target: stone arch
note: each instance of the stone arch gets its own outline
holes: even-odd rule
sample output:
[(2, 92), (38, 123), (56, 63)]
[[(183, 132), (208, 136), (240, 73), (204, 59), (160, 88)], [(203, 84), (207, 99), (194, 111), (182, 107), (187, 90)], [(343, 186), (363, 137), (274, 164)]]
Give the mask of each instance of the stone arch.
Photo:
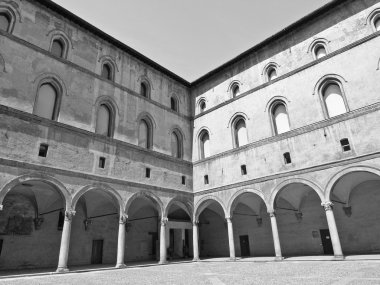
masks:
[(233, 207), (232, 207), (235, 202), (237, 198), (246, 193), (250, 193), (256, 195), (261, 198), (265, 205), (266, 205), (267, 209), (269, 209), (269, 206), (266, 200), (264, 195), (261, 191), (254, 189), (243, 189), (238, 191), (229, 199), (229, 200), (227, 208), (227, 212), (229, 216), (232, 216), (232, 211)]
[(30, 181), (41, 181), (48, 184), (57, 189), (59, 193), (65, 202), (66, 211), (72, 210), (72, 201), (70, 192), (67, 189), (64, 184), (55, 178), (49, 175), (41, 173), (32, 173), (17, 177), (12, 180), (3, 186), (0, 192), (0, 202), (1, 208), (5, 197), (16, 185)]
[(10, 19), (10, 23), (8, 32), (11, 34), (13, 33), (15, 26), (16, 22), (20, 22), (21, 24), (22, 20), (21, 13), (20, 14), (19, 6), (16, 2), (10, 1), (6, 1), (10, 3), (8, 3), (2, 2), (0, 5), (0, 12), (7, 14)]
[(124, 203), (122, 198), (118, 192), (107, 184), (100, 183), (96, 183), (94, 184), (88, 185), (84, 187), (78, 192), (75, 194), (72, 200), (72, 207), (74, 210), (79, 200), (83, 195), (89, 191), (99, 189), (99, 190), (103, 190), (109, 194), (113, 198), (117, 205), (119, 209), (120, 213), (123, 213), (123, 205)]
[(228, 123), (227, 128), (232, 128), (233, 123), (237, 118), (241, 117), (247, 122), (249, 120), (250, 120), (247, 114), (243, 112), (237, 112), (232, 116), (231, 117)]
[(344, 78), (341, 76), (337, 74), (329, 74), (325, 75), (318, 80), (314, 87), (313, 94), (314, 95), (319, 93), (320, 89), (324, 87), (324, 86), (328, 81), (332, 81), (339, 82), (341, 87), (343, 86), (341, 86), (343, 82), (347, 83), (348, 81)]
[(52, 46), (54, 40), (59, 40), (63, 41), (64, 45), (65, 45), (63, 54), (63, 58), (67, 60), (70, 55), (70, 53), (69, 51), (73, 49), (73, 44), (70, 38), (64, 31), (57, 29), (53, 29), (46, 34), (46, 36), (50, 38), (50, 42), (49, 51), (51, 50)]
[(261, 74), (264, 82), (267, 83), (271, 81), (269, 77), (269, 72), (272, 68), (273, 69), (276, 71), (277, 77), (279, 76), (278, 73), (278, 71), (280, 67), (280, 65), (275, 62), (268, 62), (264, 67)]
[(175, 204), (175, 203), (179, 204), (183, 206), (183, 208), (181, 207), (189, 216), (191, 220), (193, 217), (193, 205), (191, 201), (187, 199), (177, 196), (173, 198), (172, 198), (166, 206), (165, 205), (164, 212), (164, 217), (168, 217), (169, 211), (171, 206)]
[(380, 18), (380, 7), (377, 7), (367, 16), (366, 23), (372, 30), (372, 32), (376, 32), (375, 21)]
[(98, 111), (101, 105), (104, 105), (109, 109), (110, 113), (110, 122), (109, 126), (110, 130), (110, 137), (113, 137), (114, 133), (116, 129), (116, 124), (120, 115), (119, 111), (118, 106), (114, 98), (109, 96), (103, 95), (105, 96), (99, 96), (95, 102), (93, 111), (93, 115), (92, 122), (93, 130), (96, 130), (96, 126), (97, 120)]
[(199, 200), (194, 207), (194, 212), (193, 221), (198, 221), (199, 217), (199, 216), (204, 209), (208, 206), (207, 203), (207, 202), (211, 200), (217, 202), (222, 208), (225, 215), (225, 217), (229, 217), (227, 210), (222, 200), (219, 198), (215, 196), (211, 195), (207, 195)]
[(268, 212), (274, 211), (274, 204), (278, 194), (284, 187), (290, 184), (297, 183), (303, 184), (308, 186), (316, 192), (323, 204), (325, 201), (324, 193), (322, 189), (317, 183), (307, 179), (301, 178), (292, 178), (284, 181), (277, 185), (271, 193), (267, 204), (268, 210)]
[(164, 216), (165, 211), (163, 203), (159, 197), (149, 191), (140, 191), (136, 193), (135, 193), (131, 196), (130, 196), (125, 204), (124, 209), (125, 213), (128, 214), (128, 211), (130, 207), (134, 200), (135, 200), (138, 198), (145, 198), (151, 201), (156, 205), (158, 206), (157, 211), (158, 209), (159, 214), (162, 218), (166, 218), (166, 216)]
[(264, 112), (269, 112), (269, 113), (271, 112), (271, 108), (275, 102), (280, 101), (284, 102), (286, 105), (291, 102), (289, 99), (284, 96), (275, 96), (273, 97), (267, 102)]
[(330, 198), (332, 190), (337, 181), (341, 178), (347, 174), (354, 172), (367, 172), (372, 173), (379, 176), (380, 178), (380, 171), (378, 168), (371, 166), (357, 165), (359, 166), (351, 166), (343, 169), (331, 176), (326, 184), (324, 197), (325, 201), (330, 201)]
[(139, 125), (139, 123), (142, 119), (147, 118), (147, 119), (151, 121), (150, 122), (152, 126), (153, 129), (157, 128), (157, 125), (153, 117), (150, 113), (144, 111), (140, 113), (137, 117), (136, 121)]
[(182, 137), (183, 141), (187, 140), (186, 139), (185, 135), (181, 128), (178, 124), (175, 124), (169, 129), (168, 134), (169, 136), (172, 132), (177, 131), (178, 131)]

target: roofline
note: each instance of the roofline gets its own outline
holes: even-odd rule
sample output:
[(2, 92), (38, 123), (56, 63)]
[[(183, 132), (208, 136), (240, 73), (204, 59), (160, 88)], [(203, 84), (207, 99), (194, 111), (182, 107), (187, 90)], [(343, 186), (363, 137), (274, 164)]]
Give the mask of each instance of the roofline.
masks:
[(118, 48), (124, 51), (161, 72), (166, 75), (179, 82), (187, 87), (190, 87), (191, 83), (183, 78), (172, 72), (156, 62), (147, 57), (106, 33), (96, 27), (68, 10), (59, 5), (51, 0), (32, 0), (46, 7), (63, 16), (67, 18), (78, 25), (88, 30), (97, 36), (107, 41)]
[(323, 14), (345, 2), (352, 1), (350, 0), (333, 0), (303, 17), (302, 18), (286, 27), (279, 32), (273, 35), (261, 42), (254, 46), (214, 69), (192, 82), (191, 83), (192, 87), (197, 85), (231, 65), (241, 60), (250, 54), (262, 48), (267, 45), (271, 42), (276, 40), (284, 36), (288, 33), (296, 29), (300, 26), (306, 23), (312, 19)]
[(262, 48), (272, 42), (284, 36), (288, 33), (295, 30), (300, 26), (306, 23), (312, 19), (323, 14), (345, 2), (352, 1), (350, 0), (333, 0), (314, 11), (301, 18), (301, 19), (291, 24), (280, 31), (254, 46), (214, 69), (192, 82), (190, 82), (171, 71), (118, 40), (94, 26), (68, 10), (57, 4), (51, 0), (31, 0), (37, 2), (65, 17), (103, 39), (154, 68), (189, 88), (197, 85), (231, 65), (241, 60), (250, 54)]

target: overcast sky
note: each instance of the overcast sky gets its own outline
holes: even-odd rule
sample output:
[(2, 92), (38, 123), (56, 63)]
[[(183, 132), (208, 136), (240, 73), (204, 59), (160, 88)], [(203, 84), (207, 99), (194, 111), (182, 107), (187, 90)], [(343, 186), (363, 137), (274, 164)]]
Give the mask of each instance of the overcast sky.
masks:
[(229, 60), (323, 5), (331, 0), (107, 0), (53, 0), (90, 23), (189, 81), (193, 81), (208, 72)]

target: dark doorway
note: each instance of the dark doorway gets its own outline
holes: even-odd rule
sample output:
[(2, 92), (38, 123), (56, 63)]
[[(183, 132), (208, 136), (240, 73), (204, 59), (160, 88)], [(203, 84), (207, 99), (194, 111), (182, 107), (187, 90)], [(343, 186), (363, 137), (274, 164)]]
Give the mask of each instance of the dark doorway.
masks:
[(103, 245), (103, 240), (93, 240), (92, 247), (92, 251), (91, 264), (102, 264)]
[(323, 248), (324, 250), (324, 254), (328, 255), (332, 255), (334, 254), (333, 249), (332, 243), (331, 241), (331, 237), (328, 229), (321, 229), (320, 232), (321, 239)]
[(156, 232), (149, 232), (149, 235), (153, 236), (152, 237), (152, 250), (150, 255), (151, 255), (153, 260), (155, 260), (157, 256), (156, 257), (157, 253), (157, 249), (160, 247), (157, 247), (158, 237), (158, 233)]
[(243, 235), (245, 236), (240, 236), (240, 242), (241, 256), (244, 257), (250, 256), (250, 252), (249, 239), (248, 235)]

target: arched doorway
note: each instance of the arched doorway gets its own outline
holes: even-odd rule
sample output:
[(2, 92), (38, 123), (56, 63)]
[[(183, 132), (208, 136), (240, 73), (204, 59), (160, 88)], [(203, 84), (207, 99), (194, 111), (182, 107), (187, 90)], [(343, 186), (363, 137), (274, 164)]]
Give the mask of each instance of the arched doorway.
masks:
[(168, 223), (166, 228), (168, 232), (167, 231), (168, 243), (168, 260), (189, 258), (193, 256), (193, 243), (192, 228), (191, 213), (189, 208), (186, 203), (175, 199), (168, 204), (167, 209), (167, 213)]
[(333, 248), (325, 211), (321, 204), (321, 196), (310, 186), (301, 182), (296, 182), (284, 185), (277, 194), (274, 201), (274, 209), (276, 213), (279, 234), (283, 256), (287, 257), (291, 256), (324, 255), (334, 255)]
[(19, 179), (20, 181), (15, 184), (5, 196), (2, 203), (4, 208), (0, 213), (0, 269), (44, 268), (56, 267), (58, 263), (59, 252), (66, 205), (64, 194), (60, 192), (59, 188), (52, 183), (42, 180), (29, 180)]
[(233, 199), (230, 209), (231, 216), (233, 217), (235, 249), (237, 256), (245, 257), (254, 256), (274, 256), (274, 248), (272, 234), (271, 223), (264, 200), (257, 194), (249, 192), (243, 192)]
[(119, 226), (120, 202), (114, 194), (100, 187), (90, 187), (88, 191), (83, 191), (84, 193), (77, 198), (74, 198), (73, 208), (75, 207), (76, 213), (72, 220), (68, 266), (77, 265), (115, 264), (117, 256), (118, 230)]
[(160, 255), (160, 245), (159, 241), (160, 233), (161, 207), (160, 202), (147, 193), (136, 193), (129, 201), (127, 207), (128, 220), (126, 226), (126, 246), (125, 257), (127, 262), (136, 261), (147, 261), (158, 260)]
[(199, 258), (225, 257), (229, 257), (229, 245), (227, 224), (224, 210), (220, 203), (212, 199), (207, 200), (203, 201), (197, 209), (196, 217), (198, 217), (199, 224), (198, 225), (199, 237), (198, 241), (199, 247)]
[(343, 175), (336, 181), (331, 189), (330, 198), (334, 206), (334, 213), (341, 243), (342, 248), (344, 255), (355, 254), (376, 254), (380, 253), (380, 226), (379, 222), (380, 218), (380, 192), (380, 175), (366, 171), (353, 171)]

